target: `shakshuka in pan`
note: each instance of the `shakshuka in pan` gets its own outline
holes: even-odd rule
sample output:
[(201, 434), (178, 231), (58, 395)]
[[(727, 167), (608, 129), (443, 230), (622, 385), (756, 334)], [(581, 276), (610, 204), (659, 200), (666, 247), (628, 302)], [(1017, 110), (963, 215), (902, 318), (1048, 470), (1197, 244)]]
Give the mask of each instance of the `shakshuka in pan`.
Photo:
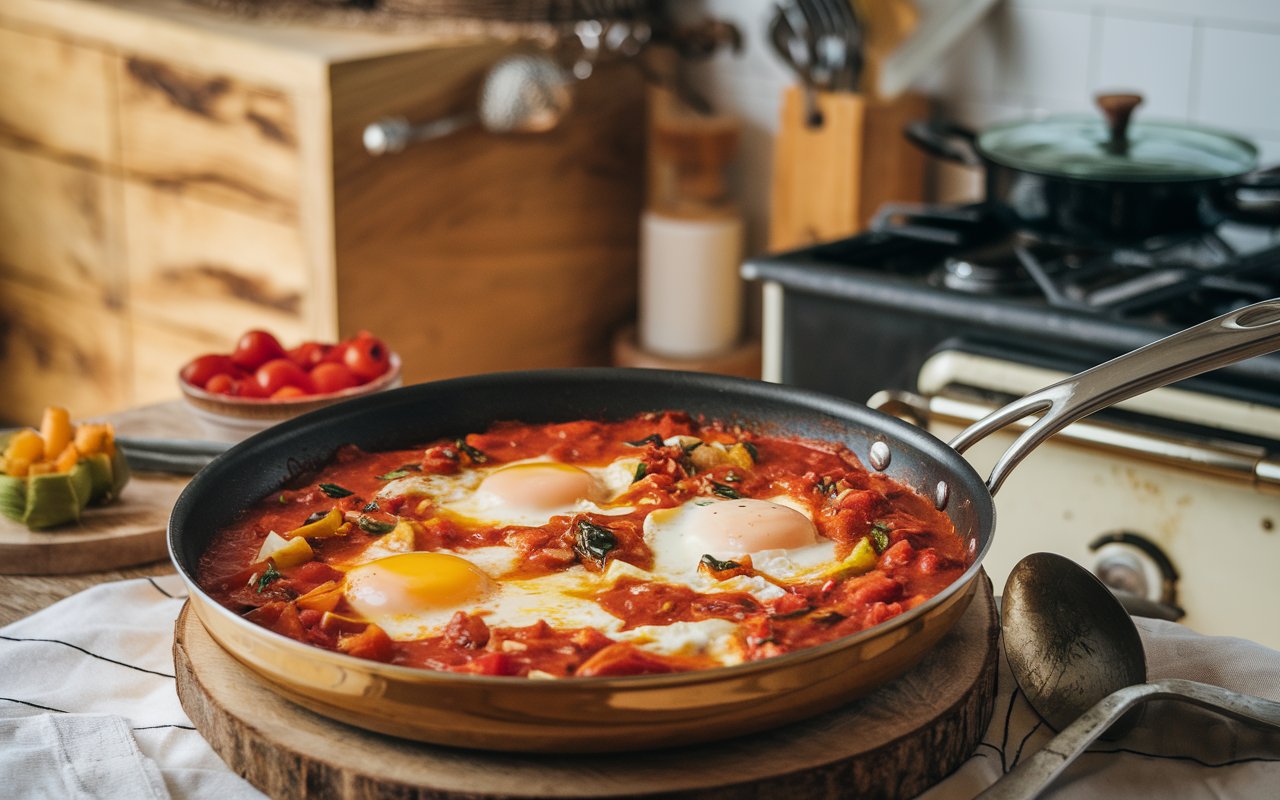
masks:
[(538, 678), (634, 675), (695, 670), (771, 657), (855, 633), (916, 607), (955, 581), (967, 569), (964, 547), (947, 516), (908, 487), (863, 467), (843, 444), (759, 434), (745, 427), (663, 411), (609, 422), (585, 420), (551, 424), (497, 423), (485, 431), (399, 450), (371, 452), (345, 446), (306, 486), (274, 492), (220, 532), (199, 562), (198, 583), (219, 602), (257, 624), (301, 642), (367, 659), (434, 670)]

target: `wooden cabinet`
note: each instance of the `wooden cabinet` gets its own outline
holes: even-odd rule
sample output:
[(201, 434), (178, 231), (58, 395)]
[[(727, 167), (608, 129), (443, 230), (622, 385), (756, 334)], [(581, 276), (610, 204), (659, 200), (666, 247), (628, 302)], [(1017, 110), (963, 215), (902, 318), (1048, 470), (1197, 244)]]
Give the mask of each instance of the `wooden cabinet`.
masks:
[(636, 227), (642, 188), (643, 91), (636, 71), (604, 68), (576, 87), (575, 111), (558, 130), (537, 136), (496, 136), (473, 130), (379, 159), (364, 153), (360, 135), (366, 123), (394, 113), (418, 120), (471, 108), (485, 69), (517, 44), (469, 26), (466, 36), (431, 28), (405, 33), (256, 25), (219, 16), (177, 0), (7, 0), (0, 8), (0, 369), (9, 378), (0, 398), (0, 420), (31, 421), (48, 402), (65, 402), (80, 417), (176, 396), (175, 372), (192, 354), (228, 348), (239, 331), (267, 327), (289, 342), (374, 330), (402, 354), (407, 382), (494, 370), (606, 363), (608, 336), (631, 313), (634, 302)]

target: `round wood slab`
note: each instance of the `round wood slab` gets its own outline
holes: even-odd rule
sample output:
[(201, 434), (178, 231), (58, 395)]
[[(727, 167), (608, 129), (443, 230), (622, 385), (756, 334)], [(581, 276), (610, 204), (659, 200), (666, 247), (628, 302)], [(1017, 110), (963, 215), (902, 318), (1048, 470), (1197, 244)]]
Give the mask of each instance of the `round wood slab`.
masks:
[(80, 520), (43, 531), (32, 531), (22, 524), (0, 516), (0, 574), (45, 575), (89, 572), (147, 563), (167, 558), (166, 529), (169, 515), (178, 496), (189, 479), (185, 477), (148, 473), (135, 473), (118, 498), (110, 504), (85, 509)]
[(273, 798), (369, 798), (393, 796), (404, 799), (599, 797), (766, 798), (906, 797), (916, 795), (957, 768), (975, 750), (991, 717), (997, 667), (998, 626), (990, 584), (984, 577), (964, 618), (913, 670), (861, 700), (821, 716), (749, 737), (669, 750), (597, 755), (542, 756), (462, 750), (401, 740), (344, 725), (287, 702), (216, 644), (187, 605), (176, 622), (174, 653), (179, 699), (197, 728), (230, 767)]

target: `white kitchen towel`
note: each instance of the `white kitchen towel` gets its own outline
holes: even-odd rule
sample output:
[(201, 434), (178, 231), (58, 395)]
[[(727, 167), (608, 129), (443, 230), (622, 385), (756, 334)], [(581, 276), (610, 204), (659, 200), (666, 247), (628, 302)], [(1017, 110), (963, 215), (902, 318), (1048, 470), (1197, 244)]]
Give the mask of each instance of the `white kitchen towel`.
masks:
[(0, 629), (0, 776), (4, 776), (0, 794), (17, 798), (217, 798), (221, 800), (256, 800), (264, 795), (229, 770), (194, 728), (177, 700), (173, 676), (172, 647), (174, 622), (185, 597), (185, 587), (175, 575), (102, 584)]
[[(1117, 741), (1098, 740), (1067, 769), (1042, 797), (1054, 800), (1084, 800), (1088, 798), (1177, 798), (1181, 800), (1280, 797), (1280, 732), (1237, 721), (1180, 701), (1156, 701), (1146, 704), (1139, 725)], [(1148, 679), (1181, 678), (1204, 682), (1280, 702), (1280, 652), (1240, 638), (1204, 636), (1173, 622), (1135, 618), (1146, 654)], [(1001, 651), (997, 696), (992, 721), (976, 753), (953, 775), (921, 796), (929, 800), (969, 800), (1046, 744), (1056, 733), (1039, 719), (1019, 691)]]

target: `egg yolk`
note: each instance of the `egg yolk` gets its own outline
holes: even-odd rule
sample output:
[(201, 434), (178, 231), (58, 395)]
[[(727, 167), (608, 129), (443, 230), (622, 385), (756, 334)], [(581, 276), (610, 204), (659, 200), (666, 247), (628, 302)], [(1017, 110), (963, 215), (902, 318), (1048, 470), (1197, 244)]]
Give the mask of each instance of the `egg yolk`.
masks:
[(423, 610), (445, 609), (462, 605), (482, 597), (492, 591), (493, 583), (489, 576), (466, 559), (446, 553), (410, 552), (383, 557), (350, 570), (346, 575), (344, 593), (351, 606), (362, 615), (369, 618), (391, 615), (408, 614)]
[(485, 477), (478, 490), (495, 496), (508, 506), (539, 511), (559, 509), (583, 499), (599, 500), (600, 491), (594, 478), (584, 470), (575, 466), (553, 462), (537, 462), (512, 465), (499, 469)]
[(781, 504), (759, 499), (745, 498), (702, 505), (686, 506), (652, 512), (656, 522), (665, 522), (661, 516), (675, 517), (676, 513), (686, 517), (682, 526), (687, 536), (705, 552), (720, 558), (749, 554), (765, 550), (798, 548), (818, 542), (819, 538), (813, 522), (801, 511)]

